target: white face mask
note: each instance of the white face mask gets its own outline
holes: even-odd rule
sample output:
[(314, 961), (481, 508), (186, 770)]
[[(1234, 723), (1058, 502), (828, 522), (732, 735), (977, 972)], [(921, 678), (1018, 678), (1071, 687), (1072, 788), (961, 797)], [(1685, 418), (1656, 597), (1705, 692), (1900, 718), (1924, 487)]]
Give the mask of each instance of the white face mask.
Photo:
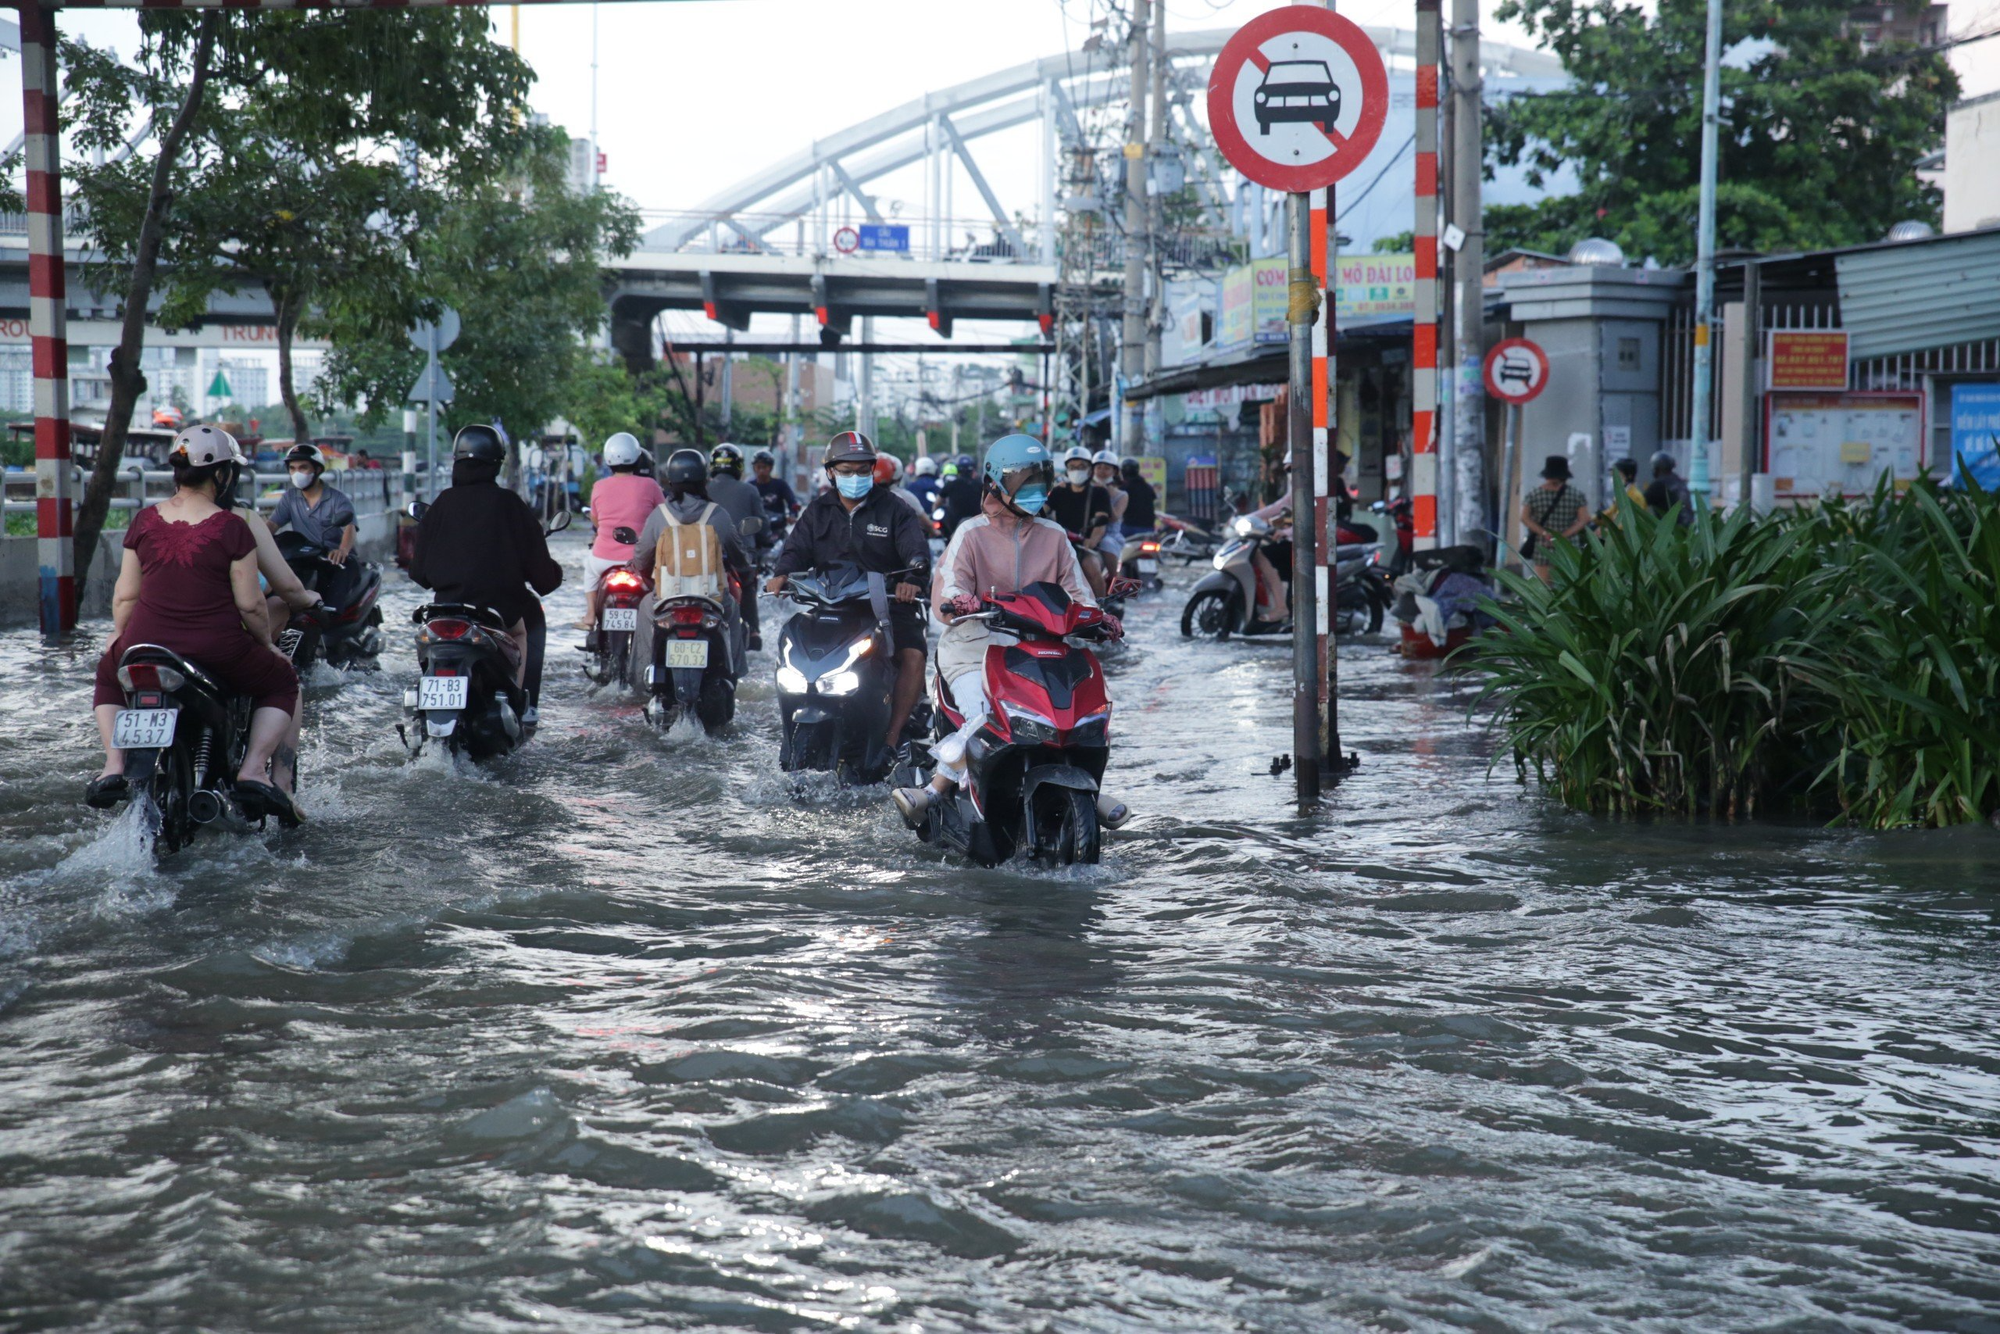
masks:
[(308, 489), (314, 481), (314, 475), (310, 469), (289, 471), (290, 483), (296, 488), (301, 490)]
[(1072, 485), (1082, 485), (1089, 479), (1090, 471), (1087, 467), (1071, 467), (1066, 469), (1067, 478)]

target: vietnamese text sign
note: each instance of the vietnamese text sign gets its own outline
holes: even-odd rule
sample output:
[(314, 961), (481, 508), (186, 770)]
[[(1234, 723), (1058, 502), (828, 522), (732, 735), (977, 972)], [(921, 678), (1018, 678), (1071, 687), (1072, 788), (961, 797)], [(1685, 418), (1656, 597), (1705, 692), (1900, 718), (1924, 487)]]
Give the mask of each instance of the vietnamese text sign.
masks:
[(1252, 344), (1283, 343), (1289, 338), (1286, 324), (1287, 260), (1281, 257), (1263, 259), (1226, 271), (1221, 282), (1220, 313), (1215, 340), (1217, 347), (1232, 350)]
[(907, 225), (895, 224), (861, 224), (856, 230), (858, 234), (858, 249), (862, 252), (880, 252), (907, 253), (910, 248), (910, 229)]
[(1848, 335), (1843, 331), (1771, 331), (1767, 336), (1765, 363), (1768, 369), (1767, 388), (1777, 390), (1819, 389), (1844, 390), (1848, 382)]
[(1951, 438), (1953, 453), (1952, 482), (1961, 486), (1968, 475), (1987, 491), (2000, 490), (2000, 383), (1962, 383), (1951, 386)]
[(1901, 484), (1915, 479), (1925, 468), (1923, 399), (1921, 394), (1892, 392), (1802, 393), (1781, 391), (1767, 397), (1766, 470), (1773, 475), (1775, 493), (1779, 499), (1834, 495), (1859, 496), (1869, 494), (1885, 473)]
[(1414, 316), (1415, 311), (1416, 269), (1414, 252), (1339, 256), (1336, 316), (1340, 320)]

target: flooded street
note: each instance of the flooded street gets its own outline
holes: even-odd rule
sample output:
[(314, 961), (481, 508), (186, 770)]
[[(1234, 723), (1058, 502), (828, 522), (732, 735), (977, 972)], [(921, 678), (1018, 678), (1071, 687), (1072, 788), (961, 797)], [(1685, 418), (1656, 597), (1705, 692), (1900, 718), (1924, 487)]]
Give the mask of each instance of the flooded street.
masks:
[(110, 821), (79, 799), (98, 758), (86, 698), (103, 623), (51, 654), (27, 628), (0, 637), (11, 703), (0, 756), (0, 1327), (29, 1330), (1189, 1330), (2000, 1329), (2000, 830), (1866, 835), (1815, 827), (1620, 823), (1570, 814), (1517, 783), (1466, 720), (1471, 691), (1363, 642), (1342, 650), (1343, 739), (1365, 762), (1314, 821), (1297, 820), (1271, 759), (1289, 748), (1289, 648), (1180, 640), (1185, 576), (1127, 616), (1132, 643), (1113, 658), (1113, 789), (1139, 812), (1089, 871), (969, 870), (920, 846), (883, 798), (781, 777), (768, 654), (757, 654), (730, 734), (652, 736), (632, 700), (589, 692), (575, 648), (581, 542), (561, 544), (572, 582), (550, 602), (550, 668), (539, 738), (487, 772), (408, 758), (394, 731), (415, 662), (406, 625), (417, 592), (392, 575), (383, 673), (312, 679), (301, 833), (209, 838), (157, 866), (131, 814)]

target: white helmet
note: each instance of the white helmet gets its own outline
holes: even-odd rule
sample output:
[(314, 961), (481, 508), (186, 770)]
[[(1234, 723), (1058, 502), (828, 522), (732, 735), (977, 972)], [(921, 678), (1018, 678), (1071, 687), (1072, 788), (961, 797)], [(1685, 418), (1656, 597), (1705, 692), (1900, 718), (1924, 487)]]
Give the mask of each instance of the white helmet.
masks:
[(245, 458), (232, 434), (211, 425), (203, 424), (183, 429), (174, 438), (166, 455), (169, 462), (198, 467), (232, 462), (239, 463)]
[(1120, 461), (1118, 454), (1108, 448), (1100, 450), (1094, 455), (1092, 460), (1094, 465), (1109, 465), (1117, 469)]
[(937, 476), (939, 469), (936, 460), (926, 455), (918, 457), (914, 462), (915, 473), (920, 476)]
[(603, 447), (603, 460), (607, 468), (633, 466), (639, 462), (641, 455), (641, 446), (635, 437), (627, 432), (618, 432), (608, 438)]

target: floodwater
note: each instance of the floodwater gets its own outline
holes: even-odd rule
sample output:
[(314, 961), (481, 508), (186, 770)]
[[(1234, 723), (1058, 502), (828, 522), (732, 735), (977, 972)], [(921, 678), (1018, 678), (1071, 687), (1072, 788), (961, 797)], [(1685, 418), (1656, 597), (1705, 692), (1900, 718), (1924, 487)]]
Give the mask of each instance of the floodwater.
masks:
[(10, 705), (0, 737), (0, 1326), (13, 1329), (282, 1331), (741, 1330), (2000, 1330), (2000, 831), (1867, 835), (1805, 827), (1617, 823), (1568, 814), (1490, 766), (1464, 690), (1361, 642), (1342, 651), (1345, 740), (1365, 761), (1314, 822), (1295, 819), (1270, 760), (1289, 747), (1285, 648), (1181, 643), (1177, 591), (1135, 607), (1114, 674), (1116, 788), (1141, 812), (1095, 869), (1053, 874), (949, 865), (906, 834), (879, 792), (794, 791), (779, 775), (765, 656), (729, 737), (652, 736), (629, 701), (590, 693), (559, 631), (538, 740), (489, 772), (407, 760), (393, 732), (413, 659), (401, 628), (414, 594), (397, 580), (382, 675), (315, 678), (303, 832), (210, 838), (157, 866), (134, 823), (85, 810), (78, 793), (97, 763), (86, 705), (95, 638), (46, 654), (28, 630), (0, 637)]

